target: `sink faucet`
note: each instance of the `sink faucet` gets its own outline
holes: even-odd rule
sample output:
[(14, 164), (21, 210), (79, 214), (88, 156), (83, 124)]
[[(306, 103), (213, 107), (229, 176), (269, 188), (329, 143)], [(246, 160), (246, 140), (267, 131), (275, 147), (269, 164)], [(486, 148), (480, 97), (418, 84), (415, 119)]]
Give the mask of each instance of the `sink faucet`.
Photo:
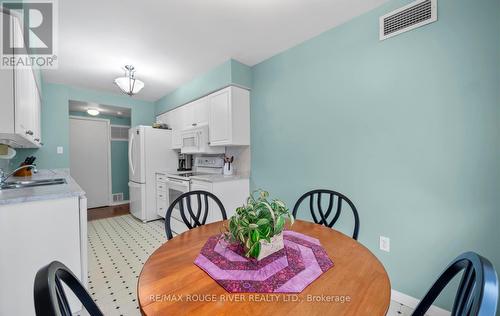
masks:
[(36, 165), (24, 165), (17, 168), (10, 173), (5, 176), (5, 173), (3, 169), (0, 169), (0, 185), (4, 184), (6, 180), (12, 176), (15, 173), (20, 170), (27, 168), (31, 168), (33, 169), (33, 173), (37, 173)]

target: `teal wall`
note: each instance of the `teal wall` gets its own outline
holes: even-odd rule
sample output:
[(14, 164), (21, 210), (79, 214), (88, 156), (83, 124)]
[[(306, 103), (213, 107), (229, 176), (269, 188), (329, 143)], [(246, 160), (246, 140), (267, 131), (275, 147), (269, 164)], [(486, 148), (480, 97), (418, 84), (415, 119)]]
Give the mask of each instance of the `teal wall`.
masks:
[[(500, 142), (500, 0), (438, 0), (439, 21), (384, 41), (378, 41), (378, 17), (411, 1), (396, 0), (387, 4), (271, 58), (253, 67), (251, 118), (252, 156), (252, 187), (266, 189), (287, 202), (290, 208), (303, 191), (322, 187), (336, 189), (351, 198), (360, 212), (361, 224), (359, 240), (382, 261), (389, 274), (393, 288), (418, 298), (422, 296), (448, 262), (463, 251), (474, 250), (489, 258), (500, 270), (499, 231), (500, 215)], [(378, 251), (379, 235), (391, 237), (391, 253)], [(347, 233), (352, 232), (352, 219), (347, 215), (339, 227)], [(450, 294), (438, 304), (449, 308)], [(311, 218), (303, 212), (299, 217)]]
[[(250, 68), (232, 59), (171, 92), (153, 104), (128, 98), (52, 84), (44, 84), (43, 135), (46, 145), (39, 153), (41, 167), (68, 167), (68, 155), (55, 155), (56, 146), (68, 144), (67, 104), (69, 99), (132, 107), (132, 125), (152, 123), (154, 116), (230, 84), (252, 88), (252, 169), (251, 180), (253, 188), (264, 188), (286, 201), (291, 208), (302, 192), (319, 187), (331, 188), (344, 193), (355, 202), (361, 217), (360, 241), (382, 261), (390, 276), (393, 288), (418, 298), (422, 296), (448, 261), (463, 251), (474, 250), (488, 257), (500, 270), (500, 255), (497, 244), (500, 239), (499, 221), (500, 158), (500, 70), (500, 0), (439, 0), (439, 21), (385, 41), (378, 41), (378, 17), (411, 1), (392, 0), (382, 6)], [(391, 237), (391, 253), (378, 251), (379, 235)], [(337, 227), (348, 234), (352, 231), (352, 221), (347, 214)], [(449, 308), (450, 298), (449, 291), (439, 305)], [(299, 218), (310, 219), (309, 215), (302, 213)]]
[[(124, 200), (129, 200), (128, 175), (128, 141), (111, 141), (111, 159), (112, 181), (112, 193), (124, 193)], [(106, 119), (110, 121), (110, 124), (121, 125), (131, 125), (131, 118), (125, 117), (120, 117), (100, 114), (96, 118)], [(69, 112), (69, 115), (74, 116), (90, 117), (95, 118), (95, 116), (91, 116), (83, 112)]]
[[(101, 92), (78, 88), (60, 84), (52, 84), (43, 82), (42, 109), (42, 135), (44, 146), (38, 150), (30, 149), (19, 150), (16, 158), (12, 160), (11, 166), (16, 165), (28, 155), (33, 154), (38, 157), (37, 164), (40, 169), (49, 168), (69, 168), (69, 100), (82, 101), (131, 108), (131, 125), (133, 126), (142, 124), (149, 125), (155, 120), (155, 110), (154, 103), (140, 100), (124, 95)], [(58, 155), (56, 151), (57, 146), (63, 146), (64, 150), (64, 154)]]
[(124, 193), (124, 200), (129, 200), (129, 195), (128, 178), (129, 174), (128, 167), (128, 141), (112, 141), (111, 144), (112, 174), (112, 193)]
[(231, 59), (226, 62), (218, 66), (204, 74), (196, 78), (156, 101), (155, 105), (156, 109), (156, 114), (160, 114), (174, 108), (187, 103), (203, 96), (232, 84), (250, 88), (252, 79), (251, 74), (251, 68), (235, 60)]

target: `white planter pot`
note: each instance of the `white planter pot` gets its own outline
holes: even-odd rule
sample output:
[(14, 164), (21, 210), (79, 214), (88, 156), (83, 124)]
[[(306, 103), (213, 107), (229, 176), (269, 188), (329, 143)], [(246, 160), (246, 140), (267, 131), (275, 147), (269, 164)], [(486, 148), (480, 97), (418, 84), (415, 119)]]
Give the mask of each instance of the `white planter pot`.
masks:
[(261, 260), (266, 257), (284, 248), (283, 235), (283, 233), (281, 233), (278, 235), (273, 236), (270, 240), (272, 242), (268, 242), (265, 240), (261, 240), (259, 241), (261, 245), (261, 249), (258, 257), (257, 260)]

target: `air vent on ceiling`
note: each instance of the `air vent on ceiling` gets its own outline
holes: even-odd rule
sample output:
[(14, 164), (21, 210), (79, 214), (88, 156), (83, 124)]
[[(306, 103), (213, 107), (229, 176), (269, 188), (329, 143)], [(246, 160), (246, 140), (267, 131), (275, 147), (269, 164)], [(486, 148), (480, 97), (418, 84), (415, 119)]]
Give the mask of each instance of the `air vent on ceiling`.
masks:
[(384, 40), (391, 37), (416, 28), (433, 22), (437, 20), (437, 0), (418, 0), (380, 17), (379, 24), (380, 22), (380, 40)]

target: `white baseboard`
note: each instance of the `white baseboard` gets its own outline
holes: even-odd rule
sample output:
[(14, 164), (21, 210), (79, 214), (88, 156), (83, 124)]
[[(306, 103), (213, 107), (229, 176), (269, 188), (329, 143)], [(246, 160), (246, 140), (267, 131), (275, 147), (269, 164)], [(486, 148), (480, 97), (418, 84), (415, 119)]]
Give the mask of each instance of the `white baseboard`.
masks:
[[(397, 302), (407, 306), (413, 309), (417, 306), (420, 301), (420, 300), (417, 299), (413, 297), (393, 289), (392, 291), (391, 289), (391, 300), (393, 300)], [(434, 305), (432, 305), (429, 310), (428, 309), (427, 315), (434, 316), (450, 316), (451, 312), (441, 308)]]
[(129, 204), (130, 201), (128, 200), (124, 200), (122, 201), (118, 201), (113, 203), (112, 201), (110, 204), (110, 206), (115, 206), (120, 205)]

